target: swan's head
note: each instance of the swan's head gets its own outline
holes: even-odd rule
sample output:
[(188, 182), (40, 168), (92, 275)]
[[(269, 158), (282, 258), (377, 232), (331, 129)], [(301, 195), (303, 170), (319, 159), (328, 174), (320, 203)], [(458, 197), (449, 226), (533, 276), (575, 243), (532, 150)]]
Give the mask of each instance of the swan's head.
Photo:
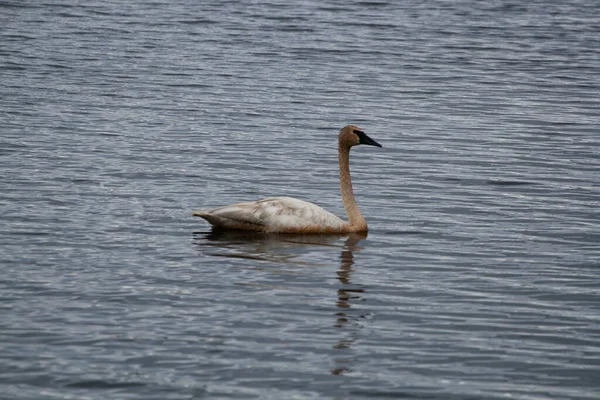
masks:
[(378, 143), (365, 134), (361, 129), (357, 127), (352, 125), (348, 125), (340, 131), (339, 139), (339, 143), (348, 147), (360, 145), (370, 145), (379, 147), (383, 147)]

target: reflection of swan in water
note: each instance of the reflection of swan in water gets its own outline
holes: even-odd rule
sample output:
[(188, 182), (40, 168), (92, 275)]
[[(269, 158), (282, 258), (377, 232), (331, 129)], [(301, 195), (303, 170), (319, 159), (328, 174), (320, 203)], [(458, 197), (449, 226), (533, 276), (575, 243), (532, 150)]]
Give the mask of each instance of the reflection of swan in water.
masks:
[(266, 261), (281, 263), (288, 263), (307, 266), (316, 266), (316, 263), (302, 262), (297, 259), (313, 246), (321, 246), (335, 248), (341, 248), (340, 240), (348, 237), (348, 235), (338, 234), (333, 235), (307, 234), (271, 234), (260, 232), (232, 230), (230, 231), (214, 230), (208, 233), (196, 233), (194, 237), (194, 243), (200, 246), (204, 246), (213, 248), (218, 251), (206, 253), (210, 255), (220, 257)]
[[(340, 257), (341, 261), (340, 270), (337, 271), (338, 280), (344, 285), (346, 286), (351, 284), (350, 278), (353, 271), (352, 268), (354, 261), (353, 251), (357, 250), (356, 246), (360, 240), (361, 240), (367, 236), (361, 236), (356, 235), (349, 237), (345, 244)], [(363, 293), (364, 289), (357, 289), (345, 287), (338, 289), (338, 299), (337, 306), (341, 308), (350, 308), (349, 300), (353, 298), (361, 298), (353, 293)]]
[[(348, 238), (341, 253), (341, 263), (340, 268), (337, 272), (337, 277), (341, 284), (337, 292), (337, 298), (336, 305), (340, 310), (335, 314), (336, 320), (333, 327), (351, 332), (333, 345), (334, 349), (341, 351), (348, 350), (357, 339), (358, 333), (356, 325), (352, 323), (365, 317), (362, 315), (352, 315), (351, 304), (360, 301), (365, 290), (352, 284), (351, 280), (351, 276), (353, 272), (354, 258), (353, 252), (359, 249), (357, 245), (360, 240), (366, 238), (366, 235), (353, 235)], [(352, 358), (335, 358), (336, 367), (331, 370), (331, 374), (336, 375), (341, 375), (350, 371), (350, 366), (353, 362)]]
[[(298, 261), (299, 257), (315, 246), (322, 246), (341, 249), (339, 269), (335, 272), (340, 283), (336, 293), (335, 307), (336, 307), (334, 327), (340, 329), (342, 333), (341, 338), (331, 347), (336, 351), (342, 352), (333, 360), (337, 366), (331, 369), (331, 374), (340, 375), (350, 371), (351, 365), (356, 362), (349, 352), (353, 344), (358, 338), (361, 327), (361, 323), (367, 316), (363, 314), (357, 309), (352, 309), (353, 304), (361, 301), (365, 291), (359, 286), (352, 283), (352, 279), (354, 260), (354, 252), (360, 250), (358, 243), (367, 237), (367, 233), (354, 233), (347, 235), (289, 234), (270, 234), (248, 231), (214, 231), (207, 233), (196, 233), (193, 242), (199, 246), (207, 246), (218, 251), (207, 253), (208, 255), (236, 259), (243, 259), (273, 262), (280, 264), (293, 264), (293, 266), (317, 266), (318, 264)], [(256, 284), (238, 283), (244, 286), (256, 286)], [(341, 239), (345, 239), (344, 244), (340, 243)], [(285, 272), (290, 273), (289, 269)]]
[(274, 197), (252, 202), (234, 204), (206, 211), (197, 211), (193, 215), (203, 218), (216, 228), (231, 230), (244, 230), (264, 232), (297, 233), (336, 233), (367, 232), (368, 228), (365, 219), (360, 212), (356, 203), (350, 178), (349, 155), (351, 147), (363, 144), (381, 147), (381, 145), (374, 141), (356, 126), (349, 125), (342, 129), (338, 138), (338, 144), (341, 196), (348, 218), (348, 223), (315, 204), (289, 197)]

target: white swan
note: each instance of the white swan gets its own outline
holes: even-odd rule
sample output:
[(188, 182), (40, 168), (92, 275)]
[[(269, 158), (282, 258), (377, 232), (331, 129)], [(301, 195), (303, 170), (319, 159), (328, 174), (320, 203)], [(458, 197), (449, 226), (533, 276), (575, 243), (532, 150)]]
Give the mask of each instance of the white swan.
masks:
[(197, 211), (192, 215), (201, 217), (208, 221), (216, 229), (232, 229), (284, 233), (334, 233), (367, 232), (368, 228), (366, 221), (360, 212), (355, 200), (350, 177), (349, 154), (351, 147), (362, 144), (383, 147), (366, 135), (362, 130), (355, 126), (349, 125), (341, 130), (338, 139), (341, 196), (349, 222), (344, 221), (320, 207), (308, 202), (289, 197), (278, 197), (268, 198), (254, 202), (240, 203), (205, 211)]

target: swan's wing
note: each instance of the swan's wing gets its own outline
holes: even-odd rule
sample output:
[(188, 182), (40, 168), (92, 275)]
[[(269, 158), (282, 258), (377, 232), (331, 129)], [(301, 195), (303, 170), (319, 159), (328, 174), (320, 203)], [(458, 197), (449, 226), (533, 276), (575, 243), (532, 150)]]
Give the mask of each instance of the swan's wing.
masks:
[(318, 231), (327, 232), (339, 231), (347, 224), (336, 216), (315, 204), (289, 197), (278, 197), (261, 200), (255, 203), (255, 207), (268, 227), (268, 230), (276, 232), (295, 231), (301, 232)]
[(275, 197), (252, 202), (235, 204), (208, 211), (194, 213), (194, 215), (204, 218), (214, 226), (231, 229), (243, 229), (272, 232), (340, 232), (347, 223), (320, 207), (304, 201), (288, 197)]

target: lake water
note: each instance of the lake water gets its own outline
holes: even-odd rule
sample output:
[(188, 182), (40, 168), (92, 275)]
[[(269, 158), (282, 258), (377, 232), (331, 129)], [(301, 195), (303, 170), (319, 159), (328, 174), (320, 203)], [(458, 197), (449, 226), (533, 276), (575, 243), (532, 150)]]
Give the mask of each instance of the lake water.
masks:
[[(42, 2), (11, 0), (0, 2), (0, 248), (0, 399), (473, 399), (598, 399), (600, 392), (600, 4), (596, 1), (313, 1), (64, 1)], [(191, 215), (194, 210), (281, 195), (309, 200), (344, 218), (338, 184), (336, 141), (339, 129), (350, 123), (358, 125), (384, 148), (360, 147), (352, 150), (352, 174), (358, 202), (370, 225), (368, 237), (274, 236), (212, 233), (206, 222)]]

